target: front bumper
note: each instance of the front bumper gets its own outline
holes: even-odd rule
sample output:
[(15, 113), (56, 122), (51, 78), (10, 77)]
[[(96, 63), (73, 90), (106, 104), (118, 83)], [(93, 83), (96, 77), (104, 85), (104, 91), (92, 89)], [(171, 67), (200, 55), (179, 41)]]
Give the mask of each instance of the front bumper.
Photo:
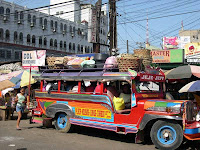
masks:
[(184, 132), (185, 139), (186, 138), (189, 140), (200, 140), (200, 122), (194, 121), (196, 122), (186, 124)]

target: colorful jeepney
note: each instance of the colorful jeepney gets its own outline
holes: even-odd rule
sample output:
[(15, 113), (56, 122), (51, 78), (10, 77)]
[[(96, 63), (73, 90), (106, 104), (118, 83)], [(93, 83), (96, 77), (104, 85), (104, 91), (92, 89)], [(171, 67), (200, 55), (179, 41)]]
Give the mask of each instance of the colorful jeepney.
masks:
[[(170, 149), (170, 150), (178, 148), (181, 144), (184, 137), (189, 140), (200, 140), (200, 122), (195, 121), (195, 115), (196, 111), (191, 101), (173, 100), (168, 100), (164, 99), (163, 86), (165, 79), (165, 75), (149, 74), (144, 72), (136, 73), (134, 71), (126, 72), (106, 72), (102, 71), (90, 72), (86, 71), (80, 72), (70, 72), (60, 70), (62, 71), (56, 73), (48, 71), (43, 73), (39, 76), (35, 77), (41, 84), (40, 89), (36, 91), (37, 108), (33, 110), (32, 122), (39, 122), (38, 116), (42, 120), (42, 115), (55, 121), (55, 128), (62, 132), (67, 132), (71, 131), (73, 125), (77, 125), (96, 128), (103, 129), (125, 134), (130, 133), (136, 133), (136, 142), (144, 141), (144, 136), (148, 135), (157, 148), (162, 149)], [(116, 110), (110, 95), (104, 92), (104, 87), (109, 82), (117, 82), (115, 83), (128, 82), (131, 86), (131, 108), (118, 111)], [(84, 82), (97, 82), (100, 86), (100, 93), (90, 92), (83, 92), (81, 89)], [(69, 91), (62, 91), (62, 87), (63, 81), (68, 82), (74, 81), (77, 82), (77, 92)], [(44, 86), (45, 82), (56, 82), (57, 89), (45, 91)]]

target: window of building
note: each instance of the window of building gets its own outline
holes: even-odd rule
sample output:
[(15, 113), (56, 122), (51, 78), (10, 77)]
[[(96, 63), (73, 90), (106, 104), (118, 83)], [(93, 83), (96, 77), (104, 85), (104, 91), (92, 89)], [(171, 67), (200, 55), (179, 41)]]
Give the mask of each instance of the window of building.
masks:
[(85, 38), (87, 41), (88, 37), (88, 34), (86, 32), (85, 34)]
[(79, 53), (80, 51), (80, 45), (78, 43), (77, 50)]
[(27, 19), (30, 24), (31, 22), (31, 16), (32, 15), (28, 14)]
[(14, 33), (14, 41), (17, 41), (18, 37), (18, 35), (16, 31)]
[(20, 58), (20, 53), (16, 51), (15, 54), (15, 60), (21, 59)]
[(44, 22), (44, 28), (47, 29), (47, 19), (45, 17)]
[(30, 34), (29, 33), (27, 36), (27, 43), (30, 43), (31, 41), (30, 37), (31, 38)]
[(65, 23), (64, 27), (64, 31), (67, 32), (67, 25)]
[(64, 41), (64, 47), (65, 51), (67, 46), (66, 45), (66, 41)]
[(18, 11), (16, 10), (14, 14), (14, 19), (17, 20), (18, 20)]
[(90, 53), (90, 47), (88, 45), (88, 53)]
[(54, 47), (57, 48), (57, 40), (55, 38), (54, 43)]
[(6, 57), (7, 59), (11, 59), (11, 51), (6, 51)]
[(19, 37), (19, 41), (22, 42), (23, 42), (23, 34), (24, 33), (20, 32)]
[(44, 41), (44, 46), (47, 46), (47, 40), (45, 36)]
[(8, 7), (6, 10), (6, 15), (9, 20), (10, 17), (10, 9)]
[(20, 13), (20, 21), (23, 21), (24, 19), (24, 15), (22, 10)]
[(9, 41), (10, 39), (10, 34), (9, 30), (6, 30), (6, 38), (5, 36), (6, 41)]
[(64, 48), (63, 47), (63, 43), (64, 42), (60, 41), (60, 49)]
[(36, 16), (33, 16), (33, 24), (36, 25)]
[(81, 35), (81, 31), (79, 27), (77, 33), (79, 35)]
[(91, 53), (93, 53), (93, 48), (91, 46)]
[(53, 47), (53, 39), (50, 39), (50, 47)]
[(4, 7), (0, 7), (0, 15), (3, 15), (4, 13)]
[(73, 43), (73, 51), (75, 51), (75, 43)]
[(53, 29), (54, 25), (54, 24), (53, 20), (50, 21), (51, 29)]
[(83, 45), (81, 45), (81, 52), (83, 52)]
[(76, 31), (75, 33), (75, 27), (73, 27), (73, 32), (75, 36)]
[(57, 22), (56, 20), (55, 23), (55, 29), (57, 32), (57, 26), (58, 28)]
[(63, 32), (63, 23), (60, 23), (60, 31)]
[(42, 37), (40, 35), (39, 40), (39, 45), (42, 46)]
[(71, 43), (69, 43), (69, 49), (71, 52), (72, 47)]
[(5, 58), (5, 50), (1, 50), (0, 52), (0, 56), (1, 58)]
[(36, 44), (36, 39), (34, 34), (32, 37), (32, 44), (36, 45), (34, 44)]
[(70, 33), (72, 33), (72, 26), (70, 26)]
[(40, 26), (44, 25), (43, 24), (43, 19), (44, 18), (40, 17), (39, 22)]
[(0, 29), (0, 39), (3, 40), (4, 36), (4, 31), (1, 27)]

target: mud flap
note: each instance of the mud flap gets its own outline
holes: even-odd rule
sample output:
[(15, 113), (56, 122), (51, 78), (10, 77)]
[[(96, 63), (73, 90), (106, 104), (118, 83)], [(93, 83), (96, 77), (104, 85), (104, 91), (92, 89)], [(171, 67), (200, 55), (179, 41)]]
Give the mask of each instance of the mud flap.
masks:
[(144, 130), (139, 130), (136, 135), (135, 139), (135, 143), (138, 143), (136, 144), (144, 142)]

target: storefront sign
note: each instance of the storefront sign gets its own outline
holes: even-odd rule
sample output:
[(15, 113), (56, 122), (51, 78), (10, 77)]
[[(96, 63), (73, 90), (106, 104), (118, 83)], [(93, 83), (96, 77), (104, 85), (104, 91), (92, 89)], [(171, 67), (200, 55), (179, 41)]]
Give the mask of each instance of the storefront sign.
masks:
[(34, 67), (39, 66), (45, 66), (46, 50), (39, 50), (37, 51), (22, 51), (22, 66), (25, 67), (30, 66)]
[(97, 20), (97, 16), (96, 9), (92, 9), (91, 21), (89, 23), (89, 28), (88, 32), (89, 38), (88, 36), (88, 41), (92, 43), (96, 43), (96, 27), (97, 23), (96, 25)]
[(149, 81), (160, 82), (164, 82), (165, 81), (165, 77), (163, 75), (159, 75), (145, 74), (140, 74), (140, 81)]
[(163, 40), (163, 49), (177, 49), (178, 47), (178, 38), (176, 37), (164, 37)]
[(152, 63), (182, 63), (183, 61), (183, 49), (174, 49), (170, 50), (152, 50), (151, 53), (152, 59)]
[(195, 63), (200, 63), (200, 43), (189, 43), (185, 45), (185, 62), (188, 63), (192, 63), (190, 64)]

